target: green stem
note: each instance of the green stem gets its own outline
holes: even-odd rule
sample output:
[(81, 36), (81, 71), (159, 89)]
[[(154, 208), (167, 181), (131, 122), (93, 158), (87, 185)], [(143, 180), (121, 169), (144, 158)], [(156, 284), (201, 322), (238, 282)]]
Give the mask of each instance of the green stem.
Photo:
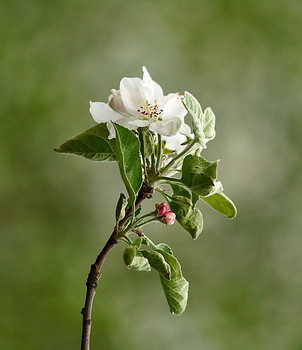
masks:
[(157, 134), (158, 138), (158, 145), (157, 154), (156, 169), (157, 173), (158, 171), (159, 167), (160, 168), (162, 161), (161, 163), (162, 159), (162, 138), (160, 134)]
[(196, 140), (194, 139), (188, 144), (186, 148), (175, 157), (164, 167), (159, 171), (161, 172), (159, 173), (164, 174), (176, 164), (178, 160), (179, 160), (185, 155), (192, 149), (196, 142)]
[(150, 223), (154, 221), (158, 221), (158, 217), (154, 217), (150, 219), (145, 221), (145, 222), (142, 223), (135, 227), (138, 228), (145, 226), (145, 225)]
[(155, 157), (153, 152), (151, 155), (151, 170), (152, 174), (155, 174), (156, 170), (156, 162)]
[(138, 128), (140, 144), (141, 145), (141, 149), (140, 149), (143, 162), (143, 167), (145, 179), (147, 179), (147, 171), (146, 167), (145, 150), (144, 139), (143, 134), (140, 128)]
[(159, 180), (163, 180), (165, 182), (169, 182), (182, 183), (180, 179), (178, 179), (170, 177), (161, 176), (157, 179)]
[(153, 218), (155, 214), (154, 210), (153, 212), (151, 212), (142, 216), (136, 220), (131, 224), (131, 227), (128, 227), (127, 230), (131, 230), (133, 228), (143, 219), (149, 216), (153, 216)]
[(156, 249), (157, 248), (155, 244), (153, 243), (151, 239), (150, 239), (146, 236), (144, 236), (153, 248)]
[(169, 201), (172, 197), (173, 196), (171, 196), (164, 191), (160, 189), (156, 189), (156, 191), (162, 194), (165, 198), (165, 199)]
[(132, 244), (132, 242), (129, 237), (128, 237), (125, 235), (124, 235), (120, 237), (120, 240), (122, 240), (129, 244)]
[(151, 169), (151, 165), (150, 160), (149, 158), (146, 158), (146, 166), (150, 169)]

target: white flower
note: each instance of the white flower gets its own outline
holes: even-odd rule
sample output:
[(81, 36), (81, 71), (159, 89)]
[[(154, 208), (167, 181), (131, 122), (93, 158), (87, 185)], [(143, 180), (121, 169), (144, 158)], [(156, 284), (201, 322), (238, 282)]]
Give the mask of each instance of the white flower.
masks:
[(114, 122), (131, 130), (135, 130), (139, 127), (148, 127), (150, 130), (166, 137), (171, 137), (179, 134), (179, 132), (187, 134), (189, 128), (184, 122), (184, 118), (187, 112), (181, 101), (182, 95), (175, 93), (171, 93), (165, 96), (161, 87), (157, 83), (153, 81), (145, 67), (143, 67), (143, 79), (135, 78), (123, 78), (120, 83), (120, 90), (113, 89), (107, 104), (102, 102), (90, 102), (90, 112), (95, 121), (99, 123), (106, 123), (110, 133), (109, 138), (114, 138), (115, 134), (113, 126), (111, 122)]

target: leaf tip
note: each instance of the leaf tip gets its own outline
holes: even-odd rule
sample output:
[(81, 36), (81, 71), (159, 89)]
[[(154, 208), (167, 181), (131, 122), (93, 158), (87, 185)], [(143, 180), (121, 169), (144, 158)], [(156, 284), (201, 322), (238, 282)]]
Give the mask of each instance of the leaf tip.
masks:
[(237, 215), (237, 210), (235, 206), (234, 208), (234, 212), (229, 216), (227, 217), (230, 219), (234, 219)]

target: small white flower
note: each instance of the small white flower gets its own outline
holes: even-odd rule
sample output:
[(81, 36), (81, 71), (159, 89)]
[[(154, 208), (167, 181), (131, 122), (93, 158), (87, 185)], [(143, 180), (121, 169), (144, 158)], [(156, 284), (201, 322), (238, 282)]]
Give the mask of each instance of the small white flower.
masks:
[[(135, 130), (139, 127), (147, 127), (152, 131), (169, 138), (173, 136), (187, 134), (189, 128), (184, 122), (184, 118), (187, 112), (181, 101), (182, 95), (175, 93), (171, 93), (165, 96), (161, 87), (157, 83), (153, 81), (145, 67), (143, 67), (143, 79), (135, 78), (123, 78), (120, 83), (120, 90), (113, 89), (107, 104), (102, 102), (90, 102), (90, 112), (95, 121), (99, 123), (106, 122), (110, 134), (108, 138), (115, 138), (115, 133), (111, 122), (114, 122), (131, 130)], [(167, 138), (166, 142), (170, 142)]]

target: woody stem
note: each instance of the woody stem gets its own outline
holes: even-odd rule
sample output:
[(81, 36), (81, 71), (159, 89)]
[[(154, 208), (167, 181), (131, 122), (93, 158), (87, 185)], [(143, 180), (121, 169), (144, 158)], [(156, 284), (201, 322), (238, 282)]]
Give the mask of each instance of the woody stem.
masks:
[[(113, 231), (105, 245), (97, 257), (94, 263), (91, 265), (86, 284), (87, 289), (86, 292), (85, 303), (83, 308), (81, 312), (83, 316), (82, 319), (82, 327), (81, 350), (90, 350), (90, 341), (92, 321), (91, 320), (93, 303), (97, 288), (99, 280), (101, 276), (100, 272), (103, 265), (108, 255), (114, 246), (119, 242), (117, 236), (117, 229), (119, 230), (123, 228), (124, 225), (127, 221), (132, 215), (132, 208), (129, 208), (126, 212), (124, 218), (119, 221), (116, 228)], [(153, 187), (148, 186), (146, 183), (143, 183), (141, 188), (137, 196), (135, 204), (135, 210), (137, 210), (141, 205), (144, 199), (152, 198), (153, 191)]]

